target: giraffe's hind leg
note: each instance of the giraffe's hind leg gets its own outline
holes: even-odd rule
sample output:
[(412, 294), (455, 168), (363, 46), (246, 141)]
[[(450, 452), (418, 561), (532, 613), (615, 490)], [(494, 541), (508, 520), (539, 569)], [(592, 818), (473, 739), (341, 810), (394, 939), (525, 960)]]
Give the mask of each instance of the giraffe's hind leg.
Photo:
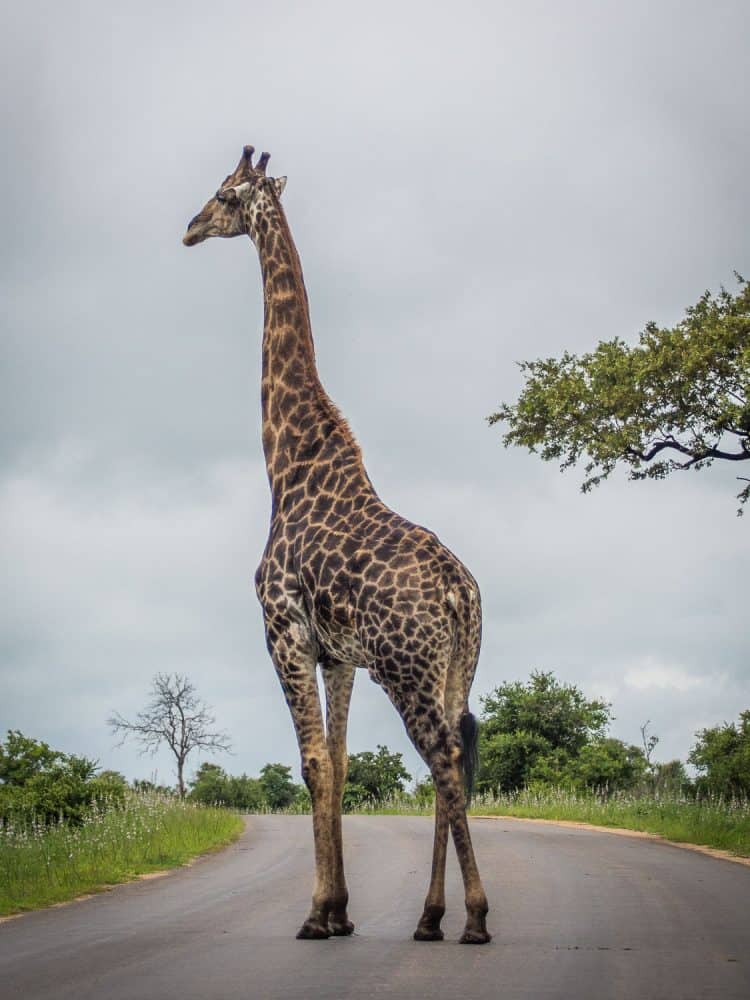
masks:
[(439, 925), (445, 912), (445, 872), (449, 823), (446, 805), (442, 797), (436, 791), (435, 810), (435, 826), (431, 880), (422, 915), (413, 938), (419, 941), (428, 941), (443, 940), (444, 935)]
[(434, 734), (431, 747), (427, 741), (423, 744), (425, 758), (430, 767), (436, 787), (437, 796), (443, 799), (463, 878), (467, 921), (460, 943), (487, 943), (492, 939), (486, 928), (487, 900), (481, 881), (471, 840), (466, 812), (466, 803), (463, 785), (463, 777), (460, 765), (462, 752), (460, 738), (452, 727), (443, 721)]
[[(431, 878), (422, 916), (414, 935), (415, 940), (443, 940), (443, 935), (440, 924), (445, 911), (445, 872), (447, 856), (447, 843), (450, 826), (446, 801), (436, 788), (435, 811), (435, 826)], [(446, 720), (451, 728), (458, 732), (460, 716), (466, 705), (467, 697), (466, 685), (463, 673), (452, 664), (447, 673), (444, 700), (444, 708)]]
[[(487, 943), (492, 939), (486, 928), (487, 900), (481, 881), (473, 849), (466, 813), (466, 802), (463, 785), (461, 740), (457, 724), (451, 725), (437, 691), (431, 699), (424, 690), (417, 701), (386, 681), (383, 685), (399, 711), (414, 745), (429, 767), (436, 787), (436, 797), (441, 799), (452, 834), (463, 878), (467, 919), (461, 943)], [(439, 932), (439, 908), (444, 906), (444, 867), (445, 861), (442, 838), (447, 838), (446, 827), (436, 821), (436, 838), (433, 859), (433, 880), (415, 937), (419, 940), (435, 940), (439, 935), (427, 936), (430, 929)]]
[(348, 894), (344, 871), (341, 810), (343, 792), (348, 765), (346, 742), (347, 720), (355, 672), (355, 668), (345, 664), (331, 663), (323, 666), (322, 671), (326, 695), (326, 728), (327, 746), (331, 760), (333, 775), (331, 821), (333, 865), (332, 884), (332, 905), (328, 918), (328, 926), (332, 934), (338, 936), (348, 935), (353, 932), (354, 926), (347, 914)]

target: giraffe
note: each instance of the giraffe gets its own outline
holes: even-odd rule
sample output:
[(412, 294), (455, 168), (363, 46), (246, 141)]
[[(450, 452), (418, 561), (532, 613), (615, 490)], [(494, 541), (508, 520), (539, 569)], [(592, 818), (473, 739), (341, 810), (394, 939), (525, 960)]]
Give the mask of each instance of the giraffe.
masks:
[[(365, 667), (399, 711), (410, 739), (429, 768), (436, 787), (435, 826), (431, 880), (414, 939), (442, 940), (441, 920), (445, 910), (445, 868), (448, 834), (451, 830), (464, 882), (466, 917), (461, 943), (486, 943), (491, 939), (486, 927), (487, 901), (474, 855), (467, 820), (464, 781), (470, 779), (476, 746), (476, 721), (467, 706), (481, 641), (481, 606), (478, 586), (468, 570), (432, 533), (391, 511), (376, 494), (349, 426), (322, 386), (316, 364), (307, 297), (300, 261), (281, 202), (286, 179), (267, 176), (268, 152), (253, 165), (254, 148), (246, 145), (238, 165), (189, 224), (182, 243), (191, 247), (209, 238), (249, 235), (259, 253), (264, 299), (261, 400), (263, 445), (272, 501), (269, 537), (254, 582), (263, 613), (267, 645), (292, 717), (300, 750), (302, 775), (312, 800), (315, 870), (312, 907), (296, 937), (314, 939), (353, 933), (343, 862), (341, 804), (347, 769), (346, 730), (355, 669)], [(325, 685), (325, 720), (317, 687), (318, 665)]]

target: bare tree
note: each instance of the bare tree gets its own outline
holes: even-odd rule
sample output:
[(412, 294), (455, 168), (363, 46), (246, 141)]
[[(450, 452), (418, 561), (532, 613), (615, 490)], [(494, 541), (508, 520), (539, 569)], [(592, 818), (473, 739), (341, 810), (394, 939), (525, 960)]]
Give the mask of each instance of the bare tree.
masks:
[(164, 742), (175, 756), (177, 767), (178, 790), (181, 797), (185, 796), (184, 767), (188, 754), (195, 749), (230, 752), (231, 744), (228, 734), (213, 731), (216, 720), (209, 707), (197, 697), (195, 687), (185, 675), (158, 673), (152, 681), (152, 699), (144, 710), (137, 715), (134, 723), (127, 720), (116, 712), (106, 721), (113, 733), (121, 735), (120, 745), (131, 735), (142, 747), (141, 752), (154, 754)]
[(645, 757), (648, 767), (652, 769), (651, 755), (659, 741), (659, 737), (653, 734), (648, 735), (648, 727), (652, 724), (648, 719), (640, 728)]

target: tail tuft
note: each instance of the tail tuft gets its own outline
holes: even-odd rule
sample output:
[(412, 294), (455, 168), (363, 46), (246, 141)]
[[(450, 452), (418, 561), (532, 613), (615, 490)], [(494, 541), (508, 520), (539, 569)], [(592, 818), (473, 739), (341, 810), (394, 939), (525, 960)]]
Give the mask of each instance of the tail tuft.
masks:
[(462, 760), (464, 783), (467, 805), (470, 803), (472, 795), (479, 762), (478, 746), (479, 726), (477, 719), (473, 714), (467, 711), (460, 717), (460, 732), (462, 747)]

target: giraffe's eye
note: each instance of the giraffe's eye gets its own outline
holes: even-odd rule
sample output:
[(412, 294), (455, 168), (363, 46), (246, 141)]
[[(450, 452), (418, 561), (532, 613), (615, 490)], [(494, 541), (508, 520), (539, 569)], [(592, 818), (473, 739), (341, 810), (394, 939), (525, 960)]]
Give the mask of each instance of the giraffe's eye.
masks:
[(231, 204), (237, 201), (237, 194), (234, 188), (227, 188), (229, 189), (217, 191), (215, 197), (218, 202), (226, 204)]

